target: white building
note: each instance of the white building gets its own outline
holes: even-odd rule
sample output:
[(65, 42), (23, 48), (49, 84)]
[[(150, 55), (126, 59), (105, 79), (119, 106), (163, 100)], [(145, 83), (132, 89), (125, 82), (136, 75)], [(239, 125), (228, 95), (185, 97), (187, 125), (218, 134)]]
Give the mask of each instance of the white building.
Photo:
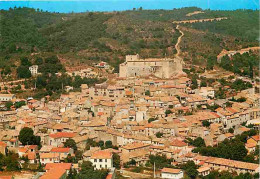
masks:
[(59, 158), (60, 154), (58, 153), (41, 153), (40, 156), (40, 160), (41, 164), (45, 164), (44, 165), (48, 163), (60, 163), (60, 156)]
[(101, 151), (103, 150), (95, 152), (94, 152), (90, 158), (90, 160), (95, 168), (96, 169), (109, 169), (113, 168), (113, 161), (112, 156), (113, 156), (111, 152), (107, 151)]
[(10, 101), (15, 98), (15, 95), (13, 94), (0, 94), (0, 102), (5, 102)]
[(197, 169), (199, 175), (201, 176), (205, 176), (209, 175), (210, 171), (210, 168), (208, 167), (199, 167), (201, 168)]
[(199, 95), (203, 97), (204, 98), (214, 98), (215, 94), (215, 90), (211, 87), (201, 87), (199, 90)]
[(38, 65), (32, 65), (34, 66), (30, 66), (29, 69), (33, 77), (34, 76), (38, 74)]
[(163, 168), (161, 171), (161, 178), (166, 179), (180, 179), (184, 177), (184, 175), (183, 171), (179, 169), (167, 168)]

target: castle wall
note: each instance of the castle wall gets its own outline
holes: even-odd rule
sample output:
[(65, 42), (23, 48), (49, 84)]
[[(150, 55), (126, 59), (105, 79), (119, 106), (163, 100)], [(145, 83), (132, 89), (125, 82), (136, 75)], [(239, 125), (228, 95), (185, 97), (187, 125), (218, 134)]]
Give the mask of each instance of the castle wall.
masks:
[(119, 77), (127, 77), (127, 68), (126, 63), (122, 63), (124, 64), (120, 64), (119, 69)]
[(126, 55), (126, 60), (127, 61), (122, 64), (120, 64), (120, 72), (119, 76), (122, 77), (137, 77), (153, 75), (158, 77), (161, 78), (169, 78), (178, 72), (182, 72), (182, 64), (181, 59), (177, 58), (173, 59), (140, 59), (138, 55), (128, 55), (127, 57)]

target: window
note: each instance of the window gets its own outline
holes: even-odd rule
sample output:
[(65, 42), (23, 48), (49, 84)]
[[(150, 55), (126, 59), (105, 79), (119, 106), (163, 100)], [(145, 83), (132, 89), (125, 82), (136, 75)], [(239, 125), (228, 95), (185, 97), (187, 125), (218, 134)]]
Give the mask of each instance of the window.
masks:
[(102, 168), (102, 165), (100, 165), (100, 168)]
[(107, 162), (107, 159), (105, 159), (105, 162)]
[(107, 168), (107, 165), (105, 165), (105, 168)]
[(97, 162), (97, 159), (94, 159), (94, 162)]
[(102, 162), (102, 159), (99, 159), (99, 162)]

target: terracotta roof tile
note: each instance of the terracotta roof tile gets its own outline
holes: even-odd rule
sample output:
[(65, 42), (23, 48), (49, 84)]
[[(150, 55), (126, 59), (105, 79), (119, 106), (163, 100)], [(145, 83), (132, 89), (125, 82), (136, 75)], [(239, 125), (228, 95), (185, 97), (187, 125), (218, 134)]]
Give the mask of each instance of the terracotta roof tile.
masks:
[(94, 152), (91, 157), (93, 159), (108, 159), (112, 158), (112, 153), (108, 151), (101, 151), (103, 150), (95, 152)]
[(72, 166), (72, 164), (70, 163), (47, 163), (45, 167), (45, 170), (49, 170), (53, 168), (62, 168), (66, 170), (69, 170)]
[(51, 152), (62, 153), (68, 153), (70, 150), (70, 148), (66, 148), (58, 147), (57, 148), (53, 148), (52, 147)]
[(164, 168), (160, 171), (166, 173), (170, 173), (177, 174), (181, 172), (181, 170), (179, 169), (168, 168)]
[(52, 138), (71, 138), (75, 137), (76, 134), (75, 133), (67, 132), (57, 132), (59, 133), (55, 133), (48, 135)]

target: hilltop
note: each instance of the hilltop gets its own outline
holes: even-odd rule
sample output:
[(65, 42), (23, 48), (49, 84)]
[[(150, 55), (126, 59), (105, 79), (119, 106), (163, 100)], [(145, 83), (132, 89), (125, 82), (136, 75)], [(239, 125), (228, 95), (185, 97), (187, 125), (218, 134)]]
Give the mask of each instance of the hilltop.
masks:
[(45, 12), (28, 8), (18, 8), (1, 11), (1, 27), (0, 48), (0, 68), (9, 68), (13, 69), (17, 64), (17, 59), (21, 56), (28, 56), (33, 59), (39, 56), (54, 55), (58, 55), (65, 59), (65, 65), (76, 65), (84, 63), (88, 64), (94, 61), (105, 61), (110, 63), (117, 70), (118, 64), (123, 61), (125, 55), (139, 53), (143, 58), (152, 57), (161, 57), (165, 56), (172, 57), (176, 52), (175, 46), (178, 38), (181, 34), (173, 21), (189, 21), (201, 19), (206, 19), (223, 18), (223, 20), (191, 23), (180, 24), (180, 29), (185, 34), (182, 39), (180, 46), (182, 53), (181, 55), (188, 65), (190, 63), (205, 66), (209, 63), (215, 64), (217, 55), (223, 50), (235, 50), (254, 46), (258, 46), (258, 33), (259, 29), (258, 22), (259, 18), (258, 15), (259, 11), (247, 10), (225, 11), (216, 11), (206, 10), (201, 13), (196, 13), (203, 11), (199, 8), (192, 7), (172, 10), (145, 10), (139, 9), (128, 11), (105, 13), (98, 12), (74, 13), (65, 14), (61, 13), (53, 13)]

